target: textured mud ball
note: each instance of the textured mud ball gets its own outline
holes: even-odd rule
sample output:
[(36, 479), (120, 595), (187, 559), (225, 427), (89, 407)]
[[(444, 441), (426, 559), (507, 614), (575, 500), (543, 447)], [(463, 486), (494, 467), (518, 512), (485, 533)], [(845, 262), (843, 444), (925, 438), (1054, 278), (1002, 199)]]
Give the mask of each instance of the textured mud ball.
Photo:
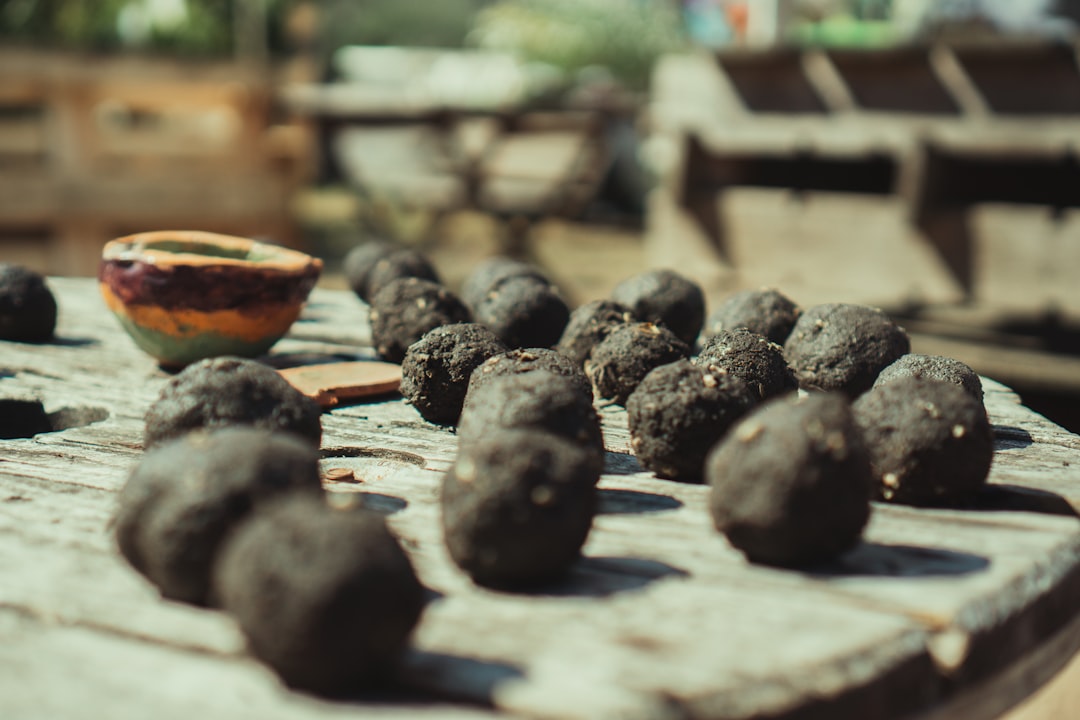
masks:
[(430, 262), (423, 254), (416, 250), (408, 248), (395, 248), (390, 252), (378, 258), (373, 265), (367, 278), (366, 293), (365, 299), (370, 303), (372, 298), (386, 285), (395, 280), (412, 277), (423, 279), (436, 283), (440, 282), (437, 272)]
[(53, 338), (57, 317), (57, 305), (55, 299), (41, 275), (23, 266), (0, 263), (0, 339), (25, 342), (44, 342)]
[(583, 366), (593, 347), (601, 342), (614, 329), (620, 325), (636, 321), (635, 316), (627, 307), (610, 300), (597, 300), (581, 306), (573, 311), (557, 345), (556, 350), (570, 359), (578, 365)]
[(627, 403), (627, 408), (632, 450), (642, 465), (660, 477), (687, 482), (702, 483), (705, 458), (710, 450), (732, 425), (758, 402), (758, 395), (739, 379), (727, 373), (706, 370), (685, 359), (656, 368), (650, 372), (631, 395)]
[(569, 319), (570, 312), (566, 303), (548, 283), (529, 277), (510, 277), (496, 284), (474, 308), (475, 320), (489, 327), (510, 347), (551, 347), (558, 342)]
[(352, 248), (346, 255), (343, 261), (343, 273), (350, 288), (358, 297), (366, 302), (369, 300), (368, 285), (368, 280), (372, 270), (379, 259), (393, 252), (397, 248), (394, 244), (380, 240), (374, 240)]
[(802, 388), (842, 392), (853, 399), (873, 386), (880, 371), (910, 350), (908, 335), (881, 310), (863, 305), (835, 303), (815, 306), (804, 312), (797, 322), (784, 347), (784, 354)]
[(668, 328), (681, 340), (688, 345), (694, 345), (703, 325), (705, 313), (704, 295), (699, 285), (672, 270), (661, 269), (646, 272), (622, 281), (612, 290), (611, 299), (629, 308), (639, 320), (662, 324)]
[(596, 483), (600, 474), (590, 452), (564, 439), (547, 433), (522, 430), (498, 430), (476, 443), (463, 447), (443, 482), (441, 500), (444, 537), (452, 559), (480, 585), (503, 588), (527, 587), (557, 578), (580, 556), (580, 550), (589, 533), (596, 507)]
[(615, 329), (602, 341), (594, 347), (590, 357), (585, 364), (585, 370), (598, 396), (625, 405), (630, 395), (649, 372), (662, 365), (686, 358), (690, 353), (690, 347), (665, 327), (648, 322), (625, 324)]
[(0, 398), (0, 439), (7, 439), (30, 438), (37, 434), (51, 432), (53, 428), (52, 422), (41, 401), (34, 398)]
[(760, 289), (739, 292), (730, 296), (710, 315), (705, 328), (706, 335), (711, 336), (739, 328), (745, 328), (775, 343), (783, 344), (789, 335), (801, 313), (801, 308), (792, 300), (775, 289)]
[(702, 368), (715, 368), (728, 373), (742, 380), (762, 400), (799, 389), (798, 383), (793, 372), (787, 364), (781, 346), (745, 328), (740, 328), (723, 332), (708, 339), (695, 361)]
[(593, 390), (589, 379), (583, 369), (558, 352), (547, 348), (529, 348), (525, 349), (515, 349), (493, 356), (481, 364), (474, 372), (470, 380), (468, 393), (472, 394), (476, 388), (484, 384), (493, 378), (509, 375), (519, 375), (541, 370), (564, 376), (571, 380), (591, 402)]
[(226, 428), (212, 433), (195, 432), (146, 452), (120, 494), (115, 529), (119, 549), (128, 562), (157, 586), (164, 597), (196, 604), (208, 604), (213, 564), (227, 534), (261, 504), (286, 492), (302, 492), (321, 497), (318, 450), (294, 435), (243, 428)]
[(467, 306), (475, 311), (490, 291), (501, 282), (509, 278), (530, 278), (545, 284), (551, 283), (539, 268), (534, 265), (507, 257), (497, 256), (485, 260), (478, 264), (466, 279), (461, 288), (461, 297)]
[(318, 499), (293, 496), (269, 505), (238, 528), (225, 546), (215, 570), (215, 589), (222, 607), (235, 617), (253, 654), (272, 668), (288, 686), (322, 695), (341, 696), (376, 685), (393, 672), (425, 605), (425, 593), (409, 560), (380, 515), (367, 510), (334, 510)]
[(435, 328), (409, 347), (402, 363), (402, 377), (400, 392), (424, 418), (434, 423), (455, 424), (461, 413), (472, 372), (490, 357), (505, 352), (507, 348), (497, 336), (485, 326), (473, 323), (459, 323)]
[(945, 381), (958, 385), (980, 402), (983, 400), (983, 391), (980, 378), (971, 367), (960, 361), (953, 358), (910, 353), (904, 355), (881, 371), (874, 385), (876, 387), (906, 377), (920, 379)]
[(752, 562), (789, 567), (796, 567), (829, 560), (857, 544), (869, 516), (873, 482), (869, 459), (845, 396), (835, 393), (817, 393), (801, 398), (793, 394), (768, 401), (746, 415), (711, 452), (706, 462), (706, 477), (711, 486), (710, 507), (715, 526)]
[(882, 500), (915, 505), (955, 505), (965, 502), (984, 486), (992, 463), (993, 449), (992, 429), (982, 403), (958, 385), (946, 381), (900, 378), (875, 388), (861, 396), (854, 404), (855, 417), (866, 441), (878, 484), (878, 495)]
[(387, 361), (401, 363), (409, 346), (421, 339), (428, 332), (438, 326), (471, 321), (471, 314), (458, 298), (440, 285), (431, 281), (418, 278), (402, 278), (389, 282), (372, 298), (369, 316), (373, 340), (377, 352)]
[(266, 430), (292, 432), (305, 438), (318, 447), (321, 442), (321, 410), (315, 402), (292, 386), (274, 370), (255, 361), (231, 357), (219, 357), (193, 363), (169, 380), (145, 416), (144, 447), (148, 448), (196, 429), (215, 429), (236, 425), (246, 425)]
[(599, 470), (602, 466), (604, 446), (599, 418), (589, 395), (572, 379), (543, 370), (537, 370), (528, 373), (493, 377), (469, 391), (462, 413), (458, 433), (462, 446), (481, 439), (498, 428), (515, 428), (545, 431), (565, 438), (593, 453)]

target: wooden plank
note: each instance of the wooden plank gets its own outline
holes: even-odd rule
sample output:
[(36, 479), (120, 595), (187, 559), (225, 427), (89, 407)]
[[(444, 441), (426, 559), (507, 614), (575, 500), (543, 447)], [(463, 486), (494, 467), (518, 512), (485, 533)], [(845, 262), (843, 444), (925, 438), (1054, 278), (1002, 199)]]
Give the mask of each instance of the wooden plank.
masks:
[[(202, 688), (192, 708), (208, 718), (247, 717), (234, 699), (242, 695), (256, 717), (315, 718), (360, 713), (469, 717), (490, 714), (486, 706), (520, 717), (899, 718), (947, 703), (1068, 631), (1079, 598), (1080, 527), (1070, 511), (1080, 503), (1080, 440), (1023, 408), (1009, 389), (986, 379), (988, 409), (999, 433), (991, 491), (970, 511), (936, 511), (877, 505), (863, 545), (834, 564), (805, 573), (750, 566), (712, 529), (706, 510), (708, 488), (657, 480), (631, 457), (624, 410), (603, 408), (608, 463), (600, 485), (601, 509), (582, 559), (566, 579), (536, 593), (498, 593), (475, 587), (450, 561), (441, 539), (438, 498), (439, 480), (456, 453), (456, 435), (427, 423), (398, 398), (349, 406), (324, 414), (323, 469), (350, 469), (361, 483), (326, 483), (329, 491), (384, 512), (435, 598), (426, 612), (404, 667), (405, 695), (389, 707), (374, 699), (355, 705), (309, 701), (281, 690), (264, 670), (242, 656), (242, 640), (227, 617), (163, 601), (115, 553), (107, 526), (120, 487), (140, 453), (142, 415), (168, 377), (134, 346), (105, 311), (92, 281), (50, 279), (61, 305), (59, 344), (39, 346), (0, 342), (0, 394), (38, 395), (50, 411), (65, 406), (104, 408), (109, 416), (91, 425), (2, 443), (0, 490), (0, 668), (26, 653), (35, 657), (12, 674), (0, 671), (0, 713), (8, 718), (36, 706), (62, 714), (76, 705), (40, 696), (42, 685), (64, 671), (73, 701), (112, 717), (133, 716), (152, 701), (143, 691), (118, 692), (105, 657), (139, 668), (130, 682), (161, 685), (154, 697), (177, 698), (194, 686)], [(358, 358), (370, 352), (363, 305), (347, 292), (316, 291), (304, 319), (274, 352), (279, 356), (332, 351)], [(984, 720), (1034, 689), (1013, 677), (1009, 699), (956, 717)], [(447, 697), (468, 701), (476, 710), (429, 703)]]
[(0, 607), (0, 696), (5, 718), (20, 720), (47, 717), (51, 718), (108, 717), (115, 720), (141, 720), (150, 714), (163, 720), (185, 720), (192, 717), (217, 717), (244, 720), (297, 720), (313, 718), (435, 718), (451, 720), (498, 717), (494, 712), (436, 702), (402, 704), (387, 700), (359, 704), (348, 702), (332, 703), (283, 690), (268, 671), (250, 660), (188, 652), (91, 628), (66, 626), (15, 610)]
[(982, 204), (971, 207), (969, 214), (973, 235), (976, 239), (974, 278), (974, 300), (982, 306), (1006, 314), (1036, 316), (1052, 310), (1061, 313), (1065, 320), (1080, 320), (1080, 291), (1075, 284), (1074, 269), (1080, 265), (1080, 211), (1074, 210), (1055, 215), (1051, 208), (1000, 204)]
[[(907, 301), (931, 304), (956, 303), (964, 294), (924, 237), (908, 223), (905, 208), (895, 197), (816, 192), (797, 195), (785, 190), (740, 188), (724, 192), (715, 205), (726, 232), (725, 241), (744, 287), (767, 285), (783, 288), (805, 305), (838, 300), (884, 305)], [(837, 264), (842, 259), (844, 272), (838, 272)]]

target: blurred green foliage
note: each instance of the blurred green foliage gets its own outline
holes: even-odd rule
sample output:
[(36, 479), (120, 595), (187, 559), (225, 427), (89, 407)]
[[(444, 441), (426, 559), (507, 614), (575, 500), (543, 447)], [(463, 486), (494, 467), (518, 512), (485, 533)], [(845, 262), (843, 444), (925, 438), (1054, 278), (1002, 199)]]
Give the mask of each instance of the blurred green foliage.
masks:
[(673, 3), (650, 0), (500, 0), (480, 13), (470, 40), (480, 47), (513, 52), (524, 59), (548, 63), (570, 72), (591, 66), (604, 66), (631, 89), (643, 89), (647, 86), (652, 67), (658, 55), (683, 47), (686, 41), (680, 18)]
[[(0, 0), (0, 39), (39, 46), (101, 52), (138, 48), (185, 55), (225, 55), (232, 52), (234, 39), (234, 3), (227, 0), (175, 0), (163, 3), (152, 0)], [(280, 19), (290, 0), (265, 0), (270, 21), (270, 45), (273, 50), (280, 46)], [(160, 20), (163, 6), (166, 20)]]
[(461, 47), (471, 27), (477, 8), (485, 3), (481, 0), (322, 0), (319, 4), (321, 17), (320, 42), (328, 53), (344, 45), (394, 45), (450, 48)]

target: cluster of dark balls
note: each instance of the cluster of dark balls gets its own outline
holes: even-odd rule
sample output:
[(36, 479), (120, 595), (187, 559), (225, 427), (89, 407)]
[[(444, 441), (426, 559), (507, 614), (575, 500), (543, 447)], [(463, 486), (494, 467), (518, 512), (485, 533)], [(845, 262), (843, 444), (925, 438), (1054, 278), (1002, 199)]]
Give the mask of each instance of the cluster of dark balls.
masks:
[[(391, 362), (403, 363), (409, 348), (431, 330), (444, 325), (474, 322), (488, 328), (506, 348), (538, 347), (550, 348), (558, 342), (569, 319), (570, 311), (557, 289), (535, 265), (498, 256), (481, 263), (465, 281), (460, 298), (442, 285), (433, 267), (418, 251), (383, 242), (370, 242), (353, 249), (345, 258), (344, 269), (349, 286), (368, 305), (374, 347), (383, 358)], [(433, 378), (431, 387), (426, 387), (423, 371), (409, 381), (407, 399), (430, 397), (439, 387), (438, 371), (427, 374)], [(423, 414), (434, 422), (453, 422), (453, 409), (440, 408)], [(418, 409), (428, 403), (420, 398)]]
[[(973, 407), (959, 407), (936, 382), (956, 383), (971, 393), (979, 378), (967, 367), (947, 359), (911, 355), (907, 334), (878, 309), (855, 304), (827, 304), (804, 309), (773, 288), (730, 295), (705, 322), (704, 292), (693, 281), (669, 269), (646, 272), (619, 283), (609, 298), (592, 302), (551, 323), (550, 301), (535, 302), (551, 285), (533, 265), (496, 258), (479, 266), (466, 282), (461, 293), (479, 323), (437, 327), (408, 348), (403, 366), (403, 395), (432, 422), (458, 424), (462, 462), (469, 470), (494, 458), (510, 457), (498, 428), (550, 433), (602, 455), (602, 439), (590, 399), (625, 405), (633, 450), (642, 465), (663, 479), (713, 483), (715, 524), (752, 559), (779, 564), (800, 564), (824, 559), (856, 542), (869, 512), (869, 498), (925, 504), (960, 503), (986, 479), (991, 443), (980, 396), (972, 396)], [(499, 483), (475, 485), (457, 469), (448, 474), (444, 490), (444, 524), (452, 557), (479, 582), (492, 585), (521, 583), (507, 538), (518, 537), (534, 552), (544, 542), (520, 527), (499, 525), (477, 530), (476, 517), (466, 518), (462, 508), (501, 507), (513, 517), (532, 517), (512, 503), (525, 492), (508, 477)], [(876, 402), (886, 383), (915, 377), (921, 392), (906, 391), (924, 407), (948, 405), (959, 413), (907, 412), (902, 433), (888, 430), (911, 402)], [(800, 498), (820, 495), (820, 523), (807, 525), (822, 537), (811, 543), (798, 528)], [(732, 484), (708, 459), (713, 451), (739, 469), (739, 481), (755, 483), (763, 493), (723, 490)], [(535, 347), (519, 348), (521, 337), (507, 328), (558, 326), (563, 330), (551, 351), (551, 336), (540, 333)], [(776, 527), (751, 529), (752, 520), (738, 520), (744, 502), (754, 506), (748, 517), (768, 518)], [(579, 547), (581, 524), (568, 524), (566, 547)], [(795, 401), (799, 389), (830, 400)], [(504, 297), (512, 298), (511, 306), (493, 313)], [(538, 556), (531, 564), (538, 568), (550, 567)], [(704, 326), (703, 345), (693, 353)], [(832, 523), (828, 507), (839, 508)]]
[[(706, 321), (704, 293), (696, 283), (670, 269), (645, 272), (617, 285), (610, 297), (570, 310), (550, 280), (533, 265), (503, 258), (486, 261), (465, 281), (460, 298), (443, 286), (431, 264), (417, 251), (377, 241), (357, 248), (344, 260), (349, 287), (368, 304), (373, 346), (384, 359), (402, 364), (401, 394), (429, 421), (457, 427), (459, 453), (441, 481), (441, 519), (448, 555), (475, 583), (493, 588), (526, 589), (554, 581), (578, 558), (592, 526), (605, 450), (596, 400), (625, 406), (632, 448), (643, 466), (664, 479), (709, 483), (713, 525), (752, 562), (794, 567), (826, 561), (858, 543), (875, 499), (919, 505), (962, 504), (986, 482), (994, 447), (977, 374), (951, 359), (912, 355), (906, 333), (879, 310), (849, 303), (802, 308), (776, 290), (747, 291), (730, 296)], [(407, 556), (379, 514), (328, 506), (319, 476), (320, 408), (271, 369), (257, 362), (228, 357), (196, 362), (169, 380), (146, 415), (145, 454), (121, 493), (114, 527), (120, 552), (169, 599), (225, 609), (237, 619), (253, 652), (292, 687), (328, 695), (348, 693), (379, 680), (403, 651), (425, 605), (425, 593)], [(40, 278), (0, 265), (0, 338), (46, 340), (55, 327), (55, 304)]]
[(224, 357), (195, 363), (170, 379), (146, 415), (145, 453), (121, 492), (114, 527), (120, 553), (168, 599), (223, 609), (237, 619), (253, 654), (268, 665), (291, 687), (324, 695), (351, 693), (377, 681), (395, 666), (425, 605), (425, 594), (407, 557), (379, 514), (363, 509), (334, 509), (326, 502), (319, 471), (321, 424), (319, 407), (266, 366), (252, 360)]
[[(757, 379), (748, 380), (764, 402), (739, 420), (708, 453), (703, 474), (711, 486), (711, 508), (715, 526), (752, 561), (784, 566), (799, 566), (827, 560), (857, 544), (870, 513), (870, 499), (918, 505), (955, 505), (964, 503), (987, 482), (994, 446), (978, 377), (969, 367), (953, 359), (912, 354), (906, 333), (878, 309), (852, 304), (825, 304), (803, 310), (773, 289), (734, 294), (709, 320), (710, 337), (696, 360), (699, 366), (725, 371), (745, 380), (749, 369)], [(800, 396), (786, 392), (796, 386), (807, 392)]]

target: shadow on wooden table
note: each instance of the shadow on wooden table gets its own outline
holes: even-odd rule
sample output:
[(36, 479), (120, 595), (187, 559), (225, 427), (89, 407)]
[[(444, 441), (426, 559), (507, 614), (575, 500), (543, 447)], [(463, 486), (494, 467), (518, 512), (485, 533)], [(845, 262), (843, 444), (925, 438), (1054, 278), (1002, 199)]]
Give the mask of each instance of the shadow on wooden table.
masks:
[(936, 548), (864, 542), (836, 560), (815, 567), (807, 571), (810, 575), (818, 577), (847, 577), (862, 576), (885, 577), (934, 577), (966, 575), (984, 570), (989, 567), (989, 560), (979, 555)]
[(968, 508), (983, 511), (1028, 512), (1075, 517), (1080, 517), (1077, 511), (1065, 497), (1049, 491), (1034, 488), (1005, 484), (993, 483), (985, 486), (977, 496), (969, 503)]
[(514, 665), (449, 654), (412, 649), (403, 660), (398, 691), (402, 695), (398, 698), (414, 705), (418, 702), (417, 693), (422, 694), (421, 703), (425, 697), (432, 704), (448, 701), (456, 701), (464, 704), (494, 706), (494, 690), (502, 683), (523, 678), (524, 674), (521, 668)]
[(535, 596), (578, 597), (606, 597), (622, 592), (639, 590), (658, 580), (668, 577), (686, 577), (690, 574), (686, 571), (663, 562), (643, 558), (602, 556), (598, 557), (584, 557), (574, 564), (565, 576), (557, 581), (530, 590), (527, 594)]
[(682, 501), (670, 496), (639, 491), (620, 489), (605, 488), (598, 491), (599, 504), (597, 514), (603, 515), (610, 514), (639, 514), (675, 510), (683, 506)]

